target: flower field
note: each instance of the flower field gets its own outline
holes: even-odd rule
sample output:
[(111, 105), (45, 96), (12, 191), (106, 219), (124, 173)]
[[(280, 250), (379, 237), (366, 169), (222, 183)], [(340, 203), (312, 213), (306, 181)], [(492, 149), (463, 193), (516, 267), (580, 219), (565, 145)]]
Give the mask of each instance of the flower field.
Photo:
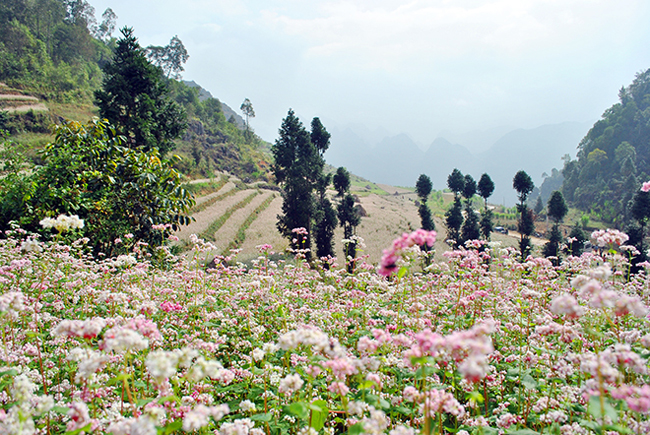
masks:
[(434, 235), (407, 234), (386, 251), (379, 273), (376, 265), (360, 263), (352, 275), (334, 264), (330, 269), (299, 260), (271, 262), (271, 246), (260, 246), (260, 258), (247, 267), (232, 258), (218, 257), (214, 269), (205, 269), (214, 247), (194, 237), (191, 255), (175, 258), (162, 249), (168, 267), (156, 267), (137, 243), (127, 255), (98, 261), (84, 254), (83, 239), (68, 245), (36, 241), (17, 228), (0, 241), (0, 321), (3, 329), (0, 356), (0, 434), (70, 434), (93, 433), (134, 434), (208, 433), (223, 434), (511, 434), (650, 434), (649, 331), (650, 283), (644, 273), (629, 277), (626, 257), (605, 247), (602, 254), (589, 253), (566, 259), (559, 268), (538, 257), (520, 264), (514, 250), (495, 247), (447, 252), (422, 271), (418, 244)]

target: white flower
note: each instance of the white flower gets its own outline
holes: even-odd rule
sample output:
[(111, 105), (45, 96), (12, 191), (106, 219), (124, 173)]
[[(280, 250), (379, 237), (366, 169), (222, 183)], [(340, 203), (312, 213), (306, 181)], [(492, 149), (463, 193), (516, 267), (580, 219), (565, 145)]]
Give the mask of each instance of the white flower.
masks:
[(175, 352), (170, 352), (162, 350), (158, 350), (150, 353), (146, 359), (145, 364), (150, 374), (157, 384), (159, 384), (176, 374), (177, 366), (179, 358), (178, 354)]
[(304, 382), (298, 374), (294, 374), (292, 375), (288, 375), (280, 381), (279, 388), (279, 393), (291, 394), (299, 390), (303, 386)]
[(156, 435), (157, 431), (152, 417), (147, 415), (142, 415), (137, 418), (131, 418), (110, 424), (106, 430), (114, 435)]
[(67, 231), (71, 229), (80, 229), (84, 227), (84, 221), (76, 215), (68, 216), (64, 214), (60, 214), (56, 219), (54, 219), (47, 217), (43, 219), (38, 223), (44, 228), (54, 228), (61, 233)]
[(135, 350), (143, 350), (147, 348), (149, 344), (149, 341), (137, 332), (129, 328), (123, 327), (114, 327), (104, 333), (104, 348), (108, 351), (114, 351), (119, 352)]
[(256, 409), (256, 405), (252, 402), (249, 400), (243, 400), (239, 405), (240, 409), (244, 412), (248, 413), (249, 412), (253, 413)]
[(254, 361), (262, 361), (265, 355), (265, 351), (259, 348), (255, 348), (252, 353), (252, 357)]

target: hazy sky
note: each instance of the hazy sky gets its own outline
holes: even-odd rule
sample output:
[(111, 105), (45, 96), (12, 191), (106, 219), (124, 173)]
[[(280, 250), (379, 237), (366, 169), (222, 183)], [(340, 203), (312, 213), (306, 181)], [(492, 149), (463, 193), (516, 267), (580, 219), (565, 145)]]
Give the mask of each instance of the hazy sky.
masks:
[(394, 133), (406, 132), (422, 144), (429, 144), (444, 130), (460, 132), (506, 125), (527, 128), (567, 121), (594, 121), (616, 101), (619, 87), (630, 84), (637, 72), (650, 68), (650, 0), (431, 0), (427, 1), (367, 0), (89, 0), (99, 16), (109, 6), (118, 15), (118, 27), (132, 26), (142, 45), (166, 45), (175, 34), (182, 40), (190, 55), (182, 78), (195, 81), (237, 111), (244, 98), (250, 98), (257, 116), (250, 123), (264, 140), (274, 141), (279, 127), (289, 108), (293, 108), (306, 126), (314, 115), (339, 126), (359, 122), (372, 129), (383, 127)]

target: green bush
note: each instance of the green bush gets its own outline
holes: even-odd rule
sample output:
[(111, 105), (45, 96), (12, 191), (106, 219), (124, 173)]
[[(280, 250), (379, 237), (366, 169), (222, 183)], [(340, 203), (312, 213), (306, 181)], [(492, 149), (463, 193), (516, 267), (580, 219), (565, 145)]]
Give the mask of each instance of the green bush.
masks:
[(39, 222), (46, 217), (56, 217), (60, 214), (76, 215), (86, 222), (78, 235), (90, 237), (94, 253), (117, 254), (121, 248), (113, 241), (128, 233), (133, 234), (133, 241), (146, 242), (152, 249), (164, 243), (168, 235), (180, 225), (189, 223), (188, 213), (194, 202), (192, 196), (182, 186), (180, 175), (171, 167), (171, 161), (162, 160), (156, 149), (146, 152), (123, 147), (124, 137), (115, 135), (115, 130), (105, 121), (95, 119), (86, 125), (70, 122), (55, 127), (56, 140), (47, 146), (42, 154), (43, 165), (28, 171), (9, 156), (5, 158), (5, 175), (0, 181), (0, 230), (8, 230), (11, 221), (17, 221), (24, 229), (50, 236), (52, 231), (40, 227)]

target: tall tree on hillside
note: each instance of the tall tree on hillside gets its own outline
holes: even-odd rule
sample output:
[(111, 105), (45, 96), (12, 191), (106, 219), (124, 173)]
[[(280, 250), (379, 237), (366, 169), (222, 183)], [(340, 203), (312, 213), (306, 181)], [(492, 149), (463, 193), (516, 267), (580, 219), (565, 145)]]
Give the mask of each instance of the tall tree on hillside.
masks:
[[(333, 242), (334, 232), (338, 223), (336, 211), (326, 194), (327, 188), (330, 184), (332, 178), (331, 174), (325, 174), (321, 171), (316, 182), (317, 197), (315, 202), (314, 225), (314, 232), (317, 254), (319, 258), (334, 256)], [(311, 123), (311, 128), (310, 139), (322, 159), (324, 153), (329, 147), (331, 136), (322, 124), (319, 118), (315, 117)]]
[[(310, 140), (310, 136), (291, 108), (286, 118), (284, 118), (279, 132), (280, 136), (271, 148), (275, 163), (272, 168), (276, 180), (283, 188), (282, 196), (283, 200), (282, 210), (283, 214), (278, 216), (277, 227), (281, 234), (291, 240), (293, 249), (310, 249), (312, 224), (315, 208), (313, 193), (313, 189), (321, 174), (324, 162), (316, 147)], [(305, 228), (308, 233), (304, 242), (305, 246), (294, 243), (292, 230), (296, 228)], [(309, 251), (306, 258), (311, 258)]]
[(167, 46), (148, 46), (145, 50), (148, 59), (155, 65), (161, 68), (165, 77), (176, 79), (181, 79), (181, 73), (184, 69), (183, 64), (185, 64), (189, 58), (189, 55), (184, 45), (178, 36), (174, 36)]
[(356, 255), (356, 243), (352, 238), (355, 234), (356, 228), (360, 223), (360, 217), (355, 206), (355, 200), (349, 191), (351, 185), (349, 172), (343, 167), (339, 167), (333, 178), (333, 182), (334, 186), (337, 191), (337, 196), (340, 200), (337, 211), (339, 222), (344, 231), (344, 256), (346, 260), (346, 267), (348, 272), (353, 273)]
[(446, 211), (447, 240), (453, 247), (457, 246), (461, 239), (461, 234), (460, 232), (463, 222), (461, 196), (465, 183), (465, 178), (459, 170), (455, 168), (449, 176), (448, 175), (447, 184), (448, 188), (454, 193), (454, 201), (451, 207)]
[(491, 178), (487, 173), (483, 173), (479, 181), (477, 187), (478, 194), (484, 199), (484, 208), (481, 215), (480, 225), (481, 233), (485, 240), (490, 240), (490, 235), (493, 230), (492, 212), (488, 207), (488, 199), (494, 191), (495, 187), (494, 183)]
[(559, 228), (559, 224), (567, 214), (568, 208), (561, 192), (559, 191), (554, 191), (551, 195), (547, 204), (547, 213), (549, 218), (553, 220), (553, 225), (549, 236), (549, 240), (545, 245), (543, 249), (543, 255), (547, 257), (554, 257), (553, 263), (558, 266), (559, 262), (559, 247), (562, 242), (562, 235)]
[(249, 118), (253, 118), (255, 117), (255, 113), (251, 101), (247, 98), (246, 97), (240, 108), (245, 117), (245, 121), (246, 131), (250, 131), (250, 129)]
[(146, 150), (157, 149), (163, 154), (174, 148), (174, 139), (178, 138), (186, 127), (186, 115), (179, 105), (168, 98), (169, 91), (161, 69), (151, 64), (147, 59), (144, 51), (133, 34), (133, 28), (124, 27), (121, 31), (123, 36), (118, 40), (113, 60), (104, 66), (104, 79), (102, 89), (95, 92), (95, 97), (101, 117), (107, 119), (118, 128), (119, 132), (127, 138), (127, 146)]
[(463, 243), (470, 240), (476, 240), (480, 238), (479, 220), (477, 215), (472, 206), (472, 199), (477, 190), (477, 184), (471, 175), (467, 174), (465, 177), (462, 195), (466, 199), (465, 208), (465, 218), (461, 230), (461, 239)]
[(111, 8), (107, 8), (102, 15), (102, 21), (97, 27), (95, 32), (95, 36), (99, 39), (107, 43), (111, 38), (116, 28), (117, 16)]
[(518, 224), (518, 229), (520, 233), (520, 241), (519, 245), (520, 249), (521, 261), (525, 261), (532, 249), (530, 236), (534, 230), (534, 224), (532, 210), (528, 209), (526, 202), (527, 198), (534, 188), (534, 184), (531, 178), (525, 171), (522, 170), (517, 172), (513, 179), (513, 187), (518, 193), (519, 204), (517, 206), (520, 217)]
[(428, 198), (432, 190), (433, 185), (429, 177), (425, 174), (421, 174), (416, 183), (416, 192), (418, 196), (420, 204), (418, 210), (421, 220), (421, 228), (430, 231), (435, 229), (435, 225), (432, 219), (430, 207), (427, 204)]

